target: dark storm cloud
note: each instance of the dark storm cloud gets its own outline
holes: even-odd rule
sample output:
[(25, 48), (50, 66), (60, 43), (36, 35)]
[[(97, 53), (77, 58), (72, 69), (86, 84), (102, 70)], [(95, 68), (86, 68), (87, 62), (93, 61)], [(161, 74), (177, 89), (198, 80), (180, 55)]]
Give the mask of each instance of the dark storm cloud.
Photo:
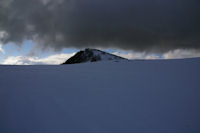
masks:
[(11, 41), (20, 44), (24, 39), (33, 39), (37, 44), (43, 48), (50, 48), (61, 49), (65, 47), (75, 47), (79, 48), (88, 47), (111, 47), (136, 50), (147, 51), (155, 50), (160, 52), (180, 48), (200, 48), (200, 0), (0, 0), (0, 31), (4, 31), (8, 34), (0, 39), (5, 43)]

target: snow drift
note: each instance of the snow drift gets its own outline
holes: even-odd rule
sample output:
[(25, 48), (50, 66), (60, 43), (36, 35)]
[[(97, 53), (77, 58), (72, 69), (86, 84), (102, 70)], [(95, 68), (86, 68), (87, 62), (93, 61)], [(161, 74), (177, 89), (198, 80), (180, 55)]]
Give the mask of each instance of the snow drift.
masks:
[(88, 63), (71, 65), (49, 66), (0, 66), (0, 132), (3, 133), (90, 133), (200, 133), (200, 105), (199, 107), (200, 100), (200, 58), (195, 59), (173, 60), (137, 61), (106, 62)]

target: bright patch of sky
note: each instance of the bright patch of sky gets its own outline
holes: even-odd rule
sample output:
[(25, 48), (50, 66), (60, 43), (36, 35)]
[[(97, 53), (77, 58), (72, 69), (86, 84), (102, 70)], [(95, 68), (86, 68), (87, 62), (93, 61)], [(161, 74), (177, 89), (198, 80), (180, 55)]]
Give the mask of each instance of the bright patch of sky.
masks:
[[(36, 55), (32, 55), (30, 54), (34, 47), (35, 46), (33, 42), (29, 40), (25, 40), (21, 46), (20, 44), (20, 46), (13, 43), (9, 43), (4, 45), (0, 45), (0, 64), (9, 64), (10, 60), (11, 62), (11, 64), (15, 64), (16, 60), (22, 59), (44, 59), (48, 58), (48, 57), (52, 59), (52, 57), (57, 57), (58, 59), (58, 55), (61, 55), (62, 57), (66, 57), (66, 55), (69, 55), (76, 53), (79, 50), (70, 48), (68, 49), (64, 49), (61, 51), (56, 52), (52, 50), (49, 50), (44, 52), (40, 52), (40, 53)], [(13, 61), (11, 61), (12, 58)], [(49, 63), (49, 61), (46, 62)], [(64, 55), (62, 54), (66, 54)], [(9, 59), (9, 62), (8, 61)], [(36, 62), (37, 64), (37, 61)], [(5, 63), (6, 62), (8, 63)]]
[(4, 52), (5, 53), (0, 52), (1, 56), (0, 57), (0, 62), (4, 62), (2, 61), (11, 56), (15, 56), (26, 55), (33, 47), (33, 43), (30, 41), (24, 41), (24, 43), (20, 46), (16, 45), (13, 43), (9, 43), (5, 45), (2, 46), (2, 48)]

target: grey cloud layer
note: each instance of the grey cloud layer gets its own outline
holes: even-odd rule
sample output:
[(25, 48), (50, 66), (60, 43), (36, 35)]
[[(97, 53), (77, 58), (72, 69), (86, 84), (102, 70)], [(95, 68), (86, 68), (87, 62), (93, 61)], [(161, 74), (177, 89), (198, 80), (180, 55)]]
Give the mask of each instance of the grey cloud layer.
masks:
[(88, 47), (111, 47), (144, 51), (148, 51), (155, 50), (161, 52), (181, 48), (193, 48), (200, 49), (200, 0), (167, 0), (163, 1), (159, 0), (0, 0), (0, 31), (5, 31), (8, 35), (0, 39), (5, 43), (11, 41), (19, 44), (26, 39), (31, 39), (37, 42), (38, 45), (44, 48), (52, 47), (50, 48), (61, 49), (67, 47), (75, 47), (79, 48)]

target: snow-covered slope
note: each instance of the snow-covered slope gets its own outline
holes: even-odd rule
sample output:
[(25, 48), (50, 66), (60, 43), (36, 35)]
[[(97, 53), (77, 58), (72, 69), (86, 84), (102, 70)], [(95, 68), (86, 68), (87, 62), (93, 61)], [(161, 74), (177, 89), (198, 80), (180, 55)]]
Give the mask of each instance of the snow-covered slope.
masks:
[(71, 65), (49, 66), (0, 66), (0, 133), (200, 133), (200, 68), (200, 58), (195, 59), (175, 60), (136, 61), (122, 62), (107, 62), (87, 63)]
[(70, 58), (64, 63), (62, 64), (72, 64), (81, 63), (90, 62), (105, 61), (110, 61), (110, 60), (114, 61), (127, 60), (127, 59), (121, 57), (108, 53), (106, 53), (106, 52), (95, 49), (85, 49), (84, 51), (80, 51), (74, 55), (74, 56)]

